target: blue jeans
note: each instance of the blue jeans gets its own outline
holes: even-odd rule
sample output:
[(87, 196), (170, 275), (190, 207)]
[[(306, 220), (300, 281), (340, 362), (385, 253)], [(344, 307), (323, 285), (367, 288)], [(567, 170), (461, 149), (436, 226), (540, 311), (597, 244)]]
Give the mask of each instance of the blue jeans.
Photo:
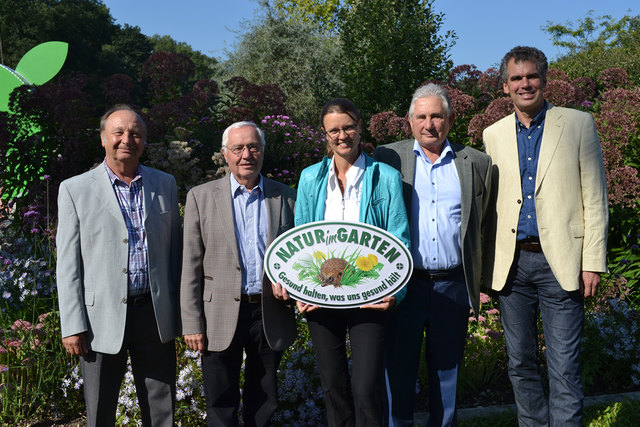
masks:
[[(551, 270), (543, 253), (537, 253), (519, 250), (506, 285), (499, 295), (501, 317), (504, 328), (509, 365), (508, 370), (515, 396), (520, 426), (581, 426), (583, 403), (583, 393), (581, 379), (580, 348), (584, 319), (584, 307), (582, 294), (578, 291), (568, 292), (562, 289)], [(537, 322), (538, 310), (541, 314), (545, 341), (549, 383), (549, 398), (546, 397), (537, 358), (538, 338)]]
[(454, 274), (443, 279), (429, 280), (416, 271), (407, 286), (406, 297), (392, 314), (391, 324), (387, 339), (386, 372), (390, 426), (413, 426), (414, 412), (415, 390), (422, 340), (426, 338), (426, 348), (425, 355), (428, 372), (429, 418), (427, 426), (457, 426), (456, 409), (456, 399), (458, 375), (462, 364), (468, 326), (469, 310), (469, 300), (462, 267)]

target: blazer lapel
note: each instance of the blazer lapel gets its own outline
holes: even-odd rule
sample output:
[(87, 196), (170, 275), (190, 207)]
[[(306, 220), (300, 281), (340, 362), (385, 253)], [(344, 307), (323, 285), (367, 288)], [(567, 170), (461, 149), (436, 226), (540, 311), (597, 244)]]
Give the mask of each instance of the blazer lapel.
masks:
[(232, 255), (234, 259), (238, 260), (240, 259), (236, 235), (235, 231), (234, 214), (231, 196), (231, 188), (229, 176), (224, 176), (226, 177), (215, 182), (217, 184), (212, 190), (218, 217), (227, 239), (230, 242), (236, 242), (236, 245), (230, 245), (232, 249)]
[(96, 194), (102, 202), (102, 206), (104, 206), (105, 210), (115, 217), (119, 221), (124, 223), (123, 215), (115, 193), (108, 175), (104, 164), (99, 164), (93, 171), (92, 179), (95, 181)]
[(538, 163), (535, 192), (537, 193), (548, 169), (557, 147), (561, 136), (564, 125), (561, 112), (557, 109), (550, 105), (546, 114), (544, 129), (541, 144)]
[(282, 203), (281, 198), (281, 194), (275, 190), (270, 180), (263, 178), (264, 195), (268, 219), (268, 225), (267, 246), (270, 245), (277, 236), (281, 217), (281, 209)]
[(156, 183), (153, 177), (153, 172), (148, 168), (141, 166), (143, 183), (143, 203), (144, 205), (143, 220), (145, 224), (148, 217), (156, 197), (157, 193)]
[(473, 200), (473, 167), (472, 162), (469, 161), (467, 155), (461, 151), (461, 147), (458, 147), (451, 144), (454, 151), (454, 160), (461, 186), (461, 236), (465, 235), (469, 219), (471, 207), (471, 203)]

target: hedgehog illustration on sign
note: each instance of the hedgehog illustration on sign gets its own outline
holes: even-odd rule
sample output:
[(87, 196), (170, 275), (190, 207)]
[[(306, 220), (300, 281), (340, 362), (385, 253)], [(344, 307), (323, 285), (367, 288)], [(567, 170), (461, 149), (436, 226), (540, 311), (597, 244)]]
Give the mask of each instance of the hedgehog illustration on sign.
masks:
[(342, 285), (341, 282), (345, 269), (348, 264), (344, 259), (338, 258), (331, 258), (326, 260), (325, 260), (321, 266), (320, 271), (318, 278), (321, 282), (321, 286), (325, 286), (332, 285), (335, 287), (339, 287)]

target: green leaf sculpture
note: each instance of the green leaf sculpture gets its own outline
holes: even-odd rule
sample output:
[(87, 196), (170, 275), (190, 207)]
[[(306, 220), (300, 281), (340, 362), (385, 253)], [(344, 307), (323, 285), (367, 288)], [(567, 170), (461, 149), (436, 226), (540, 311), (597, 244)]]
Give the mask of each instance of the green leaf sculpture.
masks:
[(56, 41), (51, 41), (37, 45), (26, 53), (21, 59), (16, 67), (16, 71), (27, 79), (32, 85), (40, 85), (46, 83), (58, 73), (64, 64), (68, 51), (68, 43)]

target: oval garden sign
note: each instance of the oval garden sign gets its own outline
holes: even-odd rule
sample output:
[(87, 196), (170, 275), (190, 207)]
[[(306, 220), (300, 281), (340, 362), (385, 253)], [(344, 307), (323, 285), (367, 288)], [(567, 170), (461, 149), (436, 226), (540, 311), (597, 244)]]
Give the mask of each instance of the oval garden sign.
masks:
[(409, 251), (400, 240), (391, 234), (379, 228), (361, 223), (334, 221), (319, 221), (296, 227), (281, 235), (268, 247), (265, 257), (265, 272), (273, 283), (279, 282), (285, 287), (292, 298), (303, 302), (331, 308), (352, 308), (381, 301), (384, 297), (393, 295), (408, 282), (412, 269), (412, 259)]

